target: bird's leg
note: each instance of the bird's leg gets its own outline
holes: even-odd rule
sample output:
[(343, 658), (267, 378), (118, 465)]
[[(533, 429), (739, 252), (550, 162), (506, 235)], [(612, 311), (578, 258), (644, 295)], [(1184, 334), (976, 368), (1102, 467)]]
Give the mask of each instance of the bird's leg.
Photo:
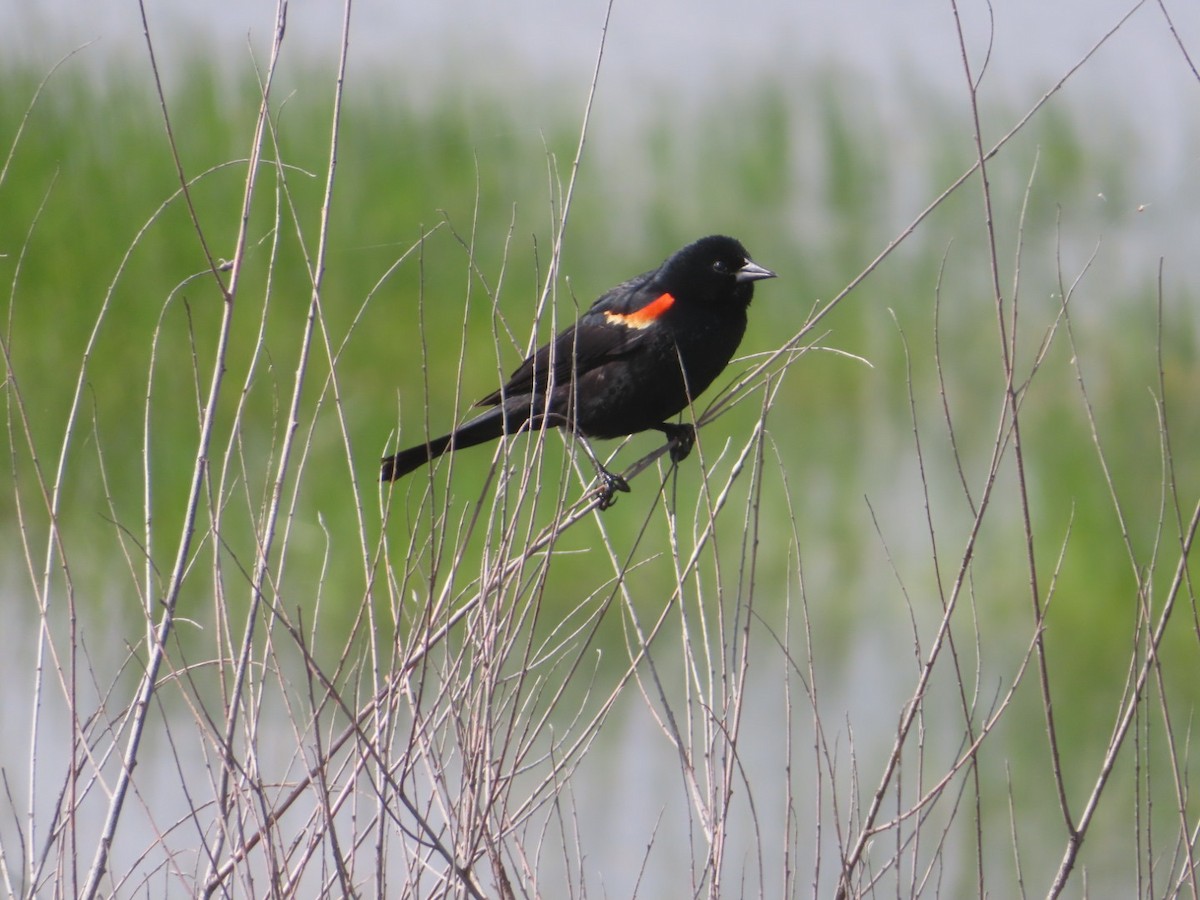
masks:
[(626, 480), (620, 475), (610, 472), (602, 466), (597, 466), (597, 474), (602, 484), (595, 490), (598, 501), (597, 508), (602, 511), (611, 507), (616, 501), (615, 493), (619, 491), (629, 493), (630, 488)]
[(617, 491), (629, 493), (630, 488), (626, 480), (621, 476), (610, 471), (604, 467), (586, 439), (581, 434), (576, 434), (577, 439), (584, 449), (593, 465), (600, 483), (595, 492), (598, 499), (597, 508), (602, 511), (611, 507), (616, 501), (615, 495)]
[(664, 422), (654, 427), (666, 435), (668, 439), (670, 459), (676, 464), (689, 457), (695, 441), (695, 428), (691, 423), (681, 424), (674, 424)]

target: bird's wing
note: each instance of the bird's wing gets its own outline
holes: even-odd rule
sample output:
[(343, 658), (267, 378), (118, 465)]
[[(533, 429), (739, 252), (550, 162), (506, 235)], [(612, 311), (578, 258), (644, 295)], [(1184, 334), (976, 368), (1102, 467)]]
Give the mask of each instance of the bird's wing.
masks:
[(573, 375), (589, 371), (607, 362), (624, 356), (645, 340), (648, 327), (674, 305), (676, 299), (656, 286), (649, 272), (611, 290), (599, 298), (576, 323), (560, 332), (552, 342), (540, 348), (517, 368), (503, 388), (480, 400), (477, 405), (497, 405), (503, 396), (532, 393), (536, 385), (541, 391), (548, 382), (560, 385), (569, 383)]

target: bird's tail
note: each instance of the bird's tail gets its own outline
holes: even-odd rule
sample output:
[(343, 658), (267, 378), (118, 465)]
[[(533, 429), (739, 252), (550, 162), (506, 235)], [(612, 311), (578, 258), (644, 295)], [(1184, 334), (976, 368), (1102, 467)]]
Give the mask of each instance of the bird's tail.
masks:
[(501, 407), (497, 407), (464, 424), (453, 432), (401, 451), (382, 460), (381, 471), (381, 480), (385, 482), (396, 480), (430, 462), (447, 452), (473, 446), (499, 438), (506, 432), (505, 415)]

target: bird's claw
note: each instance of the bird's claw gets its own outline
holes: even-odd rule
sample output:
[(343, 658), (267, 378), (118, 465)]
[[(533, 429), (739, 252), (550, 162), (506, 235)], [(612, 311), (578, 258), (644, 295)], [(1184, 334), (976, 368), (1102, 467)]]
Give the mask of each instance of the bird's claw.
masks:
[(680, 463), (689, 456), (694, 446), (696, 434), (694, 426), (687, 424), (663, 424), (662, 429), (667, 436), (670, 460), (675, 463)]
[(616, 501), (615, 493), (619, 491), (629, 493), (630, 488), (626, 480), (621, 476), (604, 470), (598, 472), (600, 484), (595, 491), (597, 498), (597, 508), (602, 511), (607, 509), (614, 505)]

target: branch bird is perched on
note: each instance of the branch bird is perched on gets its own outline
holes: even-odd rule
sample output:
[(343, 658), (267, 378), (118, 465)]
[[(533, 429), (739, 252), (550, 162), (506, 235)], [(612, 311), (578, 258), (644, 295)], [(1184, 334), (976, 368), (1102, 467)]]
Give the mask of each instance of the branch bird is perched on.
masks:
[[(476, 404), (492, 408), (447, 434), (383, 459), (381, 480), (396, 480), (446, 452), (463, 449), (523, 430), (552, 426), (564, 428), (583, 438), (616, 438), (655, 428), (667, 434), (672, 460), (679, 462), (689, 454), (695, 437), (692, 425), (668, 423), (700, 395), (727, 366), (743, 337), (755, 281), (775, 277), (775, 273), (753, 262), (742, 244), (729, 236), (708, 236), (682, 248), (655, 269), (633, 278), (602, 295), (577, 321), (523, 362), (505, 385)], [(606, 470), (584, 441), (601, 482), (598, 506), (603, 510), (613, 504), (615, 492), (630, 490), (623, 478)]]

